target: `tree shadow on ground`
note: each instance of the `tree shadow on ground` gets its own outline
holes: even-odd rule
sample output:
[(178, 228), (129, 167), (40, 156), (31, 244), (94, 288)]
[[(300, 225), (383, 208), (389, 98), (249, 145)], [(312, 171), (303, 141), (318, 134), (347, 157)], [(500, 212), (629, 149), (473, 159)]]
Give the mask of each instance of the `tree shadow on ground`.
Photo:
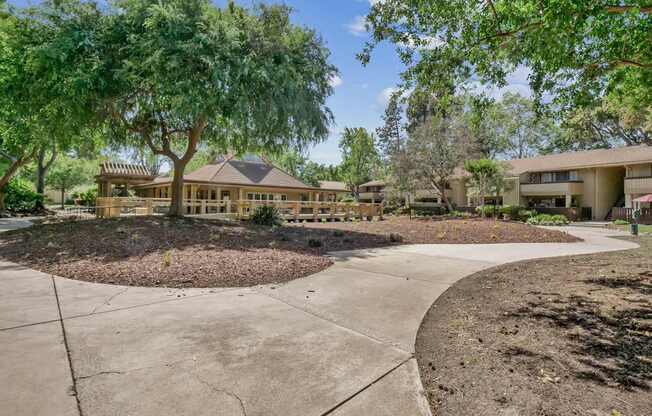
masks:
[[(644, 274), (638, 278), (621, 277), (588, 279), (586, 283), (592, 286), (619, 290), (620, 301), (615, 305), (586, 296), (549, 294), (553, 298), (538, 298), (527, 302), (524, 306), (511, 313), (512, 317), (546, 322), (562, 329), (571, 352), (579, 364), (573, 372), (576, 377), (604, 385), (615, 386), (628, 390), (649, 390), (652, 379), (652, 305), (644, 299), (632, 299), (631, 296), (649, 295), (652, 288), (649, 278)], [(521, 355), (518, 351), (507, 351), (506, 354)]]

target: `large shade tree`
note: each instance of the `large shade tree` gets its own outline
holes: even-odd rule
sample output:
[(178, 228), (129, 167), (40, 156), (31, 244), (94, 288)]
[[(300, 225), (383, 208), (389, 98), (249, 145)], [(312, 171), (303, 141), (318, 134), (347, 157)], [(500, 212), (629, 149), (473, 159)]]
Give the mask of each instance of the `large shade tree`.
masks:
[(404, 75), (406, 81), (418, 83), (436, 91), (450, 91), (476, 81), (502, 86), (506, 84), (508, 74), (522, 64), (531, 70), (529, 81), (538, 98), (548, 90), (576, 105), (581, 105), (606, 91), (617, 89), (625, 76), (637, 80), (631, 85), (643, 85), (649, 92), (652, 67), (652, 50), (650, 42), (652, 8), (648, 0), (567, 0), (551, 1), (529, 0), (489, 0), (479, 1), (457, 0), (436, 1), (418, 0), (384, 0), (375, 2), (367, 18), (372, 39), (360, 55), (362, 62), (368, 62), (375, 47), (380, 42), (389, 41), (395, 44), (401, 57), (408, 67)]
[(225, 8), (219, 8), (206, 0), (111, 0), (101, 13), (91, 4), (69, 3), (50, 7), (47, 12), (50, 21), (61, 27), (59, 38), (52, 41), (52, 48), (71, 70), (67, 72), (68, 82), (82, 86), (78, 91), (84, 100), (106, 115), (112, 124), (116, 138), (137, 145), (146, 144), (153, 153), (167, 157), (173, 166), (171, 215), (183, 215), (183, 176), (186, 166), (201, 146), (207, 144), (224, 151), (271, 151), (318, 141), (326, 137), (332, 116), (324, 101), (333, 92), (329, 82), (337, 70), (328, 62), (329, 52), (319, 37), (312, 30), (290, 24), (289, 9), (283, 6), (259, 6), (254, 10), (246, 10), (230, 1)]
[(45, 174), (55, 159), (58, 150), (67, 150), (74, 145), (81, 149), (89, 147), (83, 143), (87, 137), (82, 131), (88, 132), (93, 115), (88, 106), (77, 100), (71, 100), (72, 87), (60, 77), (61, 62), (51, 52), (49, 41), (56, 37), (57, 27), (42, 20), (40, 10), (30, 9), (3, 8), (0, 4), (0, 157), (5, 160), (6, 167), (0, 174), (0, 212), (4, 209), (4, 189), (19, 170), (34, 160), (37, 166), (37, 190), (43, 192)]

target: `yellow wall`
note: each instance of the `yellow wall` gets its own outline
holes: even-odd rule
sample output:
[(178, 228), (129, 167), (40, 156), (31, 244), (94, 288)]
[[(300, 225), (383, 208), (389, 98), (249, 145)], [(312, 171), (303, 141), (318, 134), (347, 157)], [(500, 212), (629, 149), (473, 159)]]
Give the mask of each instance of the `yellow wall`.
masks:
[(503, 205), (521, 205), (520, 196), (520, 192), (519, 188), (520, 184), (520, 178), (517, 177), (513, 178), (505, 178), (505, 188), (503, 194)]
[(596, 168), (596, 188), (597, 190), (593, 208), (593, 218), (597, 220), (603, 220), (618, 200), (623, 195), (624, 189), (624, 179), (625, 169), (621, 168)]
[(634, 165), (628, 166), (627, 171), (627, 177), (647, 177), (652, 176), (652, 164), (640, 164), (638, 165)]

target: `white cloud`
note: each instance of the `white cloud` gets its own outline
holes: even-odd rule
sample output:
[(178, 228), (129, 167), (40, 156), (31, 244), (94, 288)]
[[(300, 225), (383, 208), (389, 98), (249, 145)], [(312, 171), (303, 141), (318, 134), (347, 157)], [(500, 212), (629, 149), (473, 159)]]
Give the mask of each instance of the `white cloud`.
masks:
[(346, 25), (347, 30), (348, 29), (349, 33), (355, 36), (363, 36), (367, 33), (366, 20), (366, 16), (356, 16), (353, 21)]
[(335, 88), (343, 84), (343, 82), (342, 78), (337, 75), (334, 75), (330, 78), (329, 83), (332, 88)]
[(391, 97), (395, 92), (399, 90), (397, 87), (387, 87), (381, 91), (377, 97), (377, 103), (384, 107), (388, 104)]

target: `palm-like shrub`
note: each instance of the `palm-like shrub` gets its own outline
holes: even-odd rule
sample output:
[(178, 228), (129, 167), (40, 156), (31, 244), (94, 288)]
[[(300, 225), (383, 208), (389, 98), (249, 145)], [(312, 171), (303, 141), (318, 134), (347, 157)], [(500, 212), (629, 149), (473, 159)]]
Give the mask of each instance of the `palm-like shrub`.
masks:
[(254, 223), (258, 225), (271, 226), (277, 226), (282, 224), (282, 219), (278, 209), (272, 206), (266, 205), (256, 207), (253, 214), (251, 219)]

